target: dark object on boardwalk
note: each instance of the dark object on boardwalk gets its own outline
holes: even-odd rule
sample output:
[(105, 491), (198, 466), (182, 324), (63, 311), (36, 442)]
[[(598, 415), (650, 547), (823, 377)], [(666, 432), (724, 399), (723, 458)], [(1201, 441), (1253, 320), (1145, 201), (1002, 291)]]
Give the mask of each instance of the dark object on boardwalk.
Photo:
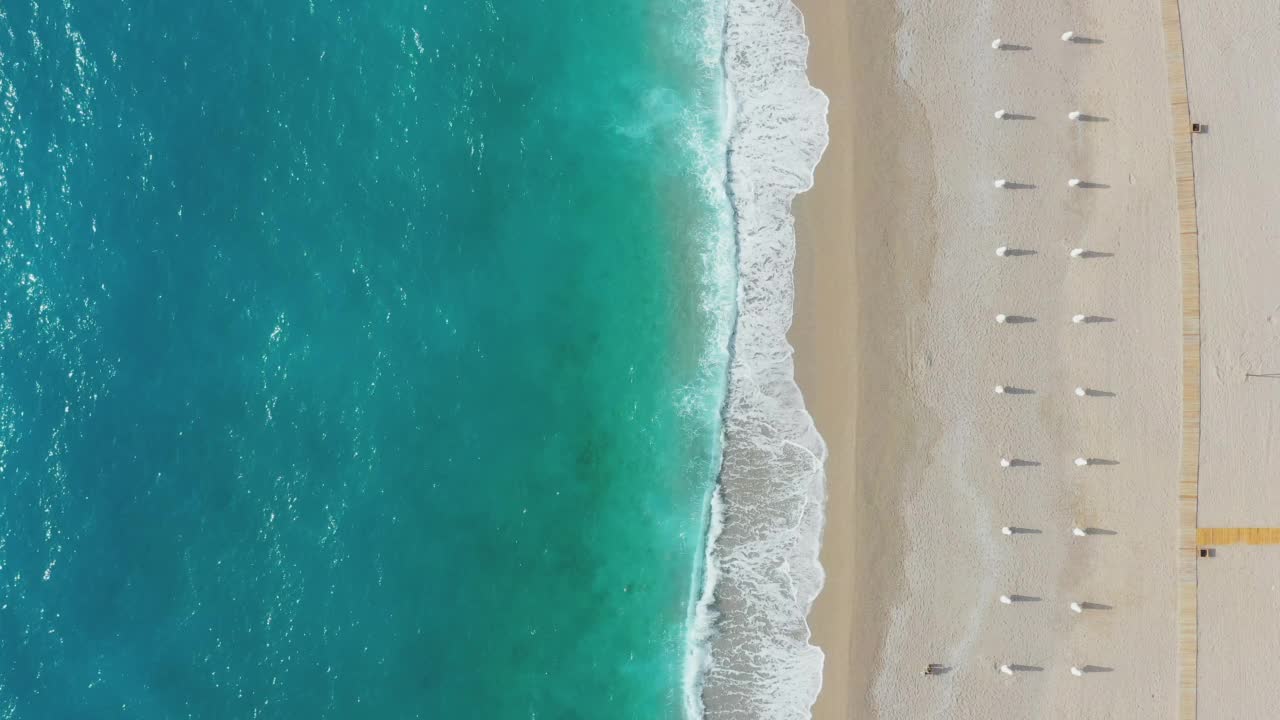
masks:
[(1200, 548), (1200, 558), (1209, 558), (1216, 557), (1216, 549), (1212, 548)]
[(1192, 123), (1191, 128), (1191, 132), (1198, 134), (1203, 134), (1208, 132), (1209, 128), (1207, 124), (1197, 123)]

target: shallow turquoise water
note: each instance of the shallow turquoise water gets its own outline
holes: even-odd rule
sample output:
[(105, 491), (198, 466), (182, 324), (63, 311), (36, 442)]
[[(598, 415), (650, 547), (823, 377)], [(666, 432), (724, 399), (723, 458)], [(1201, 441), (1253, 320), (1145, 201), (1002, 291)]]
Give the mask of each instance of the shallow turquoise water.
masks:
[(720, 88), (695, 0), (439, 2), (20, 2), (0, 13), (0, 561), (0, 718), (662, 718), (682, 715), (691, 600), (696, 594), (707, 503), (717, 463), (728, 286), (722, 274), (723, 202), (705, 180), (716, 175)]

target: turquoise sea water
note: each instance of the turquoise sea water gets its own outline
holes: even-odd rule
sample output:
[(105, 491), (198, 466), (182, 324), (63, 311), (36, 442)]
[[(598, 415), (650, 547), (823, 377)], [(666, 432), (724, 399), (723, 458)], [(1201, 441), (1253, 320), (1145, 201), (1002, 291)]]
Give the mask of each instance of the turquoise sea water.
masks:
[(294, 1), (15, 0), (0, 10), (0, 718), (487, 718), (678, 718), (684, 713), (692, 606), (697, 596), (708, 500), (717, 470), (731, 281), (724, 281), (725, 206), (711, 179), (721, 176), (721, 90), (709, 10), (701, 0)]

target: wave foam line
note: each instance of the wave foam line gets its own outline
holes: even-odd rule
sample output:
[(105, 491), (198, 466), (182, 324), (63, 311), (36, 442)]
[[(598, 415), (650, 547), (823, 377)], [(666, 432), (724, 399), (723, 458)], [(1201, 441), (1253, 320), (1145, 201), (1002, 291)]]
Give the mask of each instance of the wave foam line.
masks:
[(737, 315), (732, 339), (729, 383), (724, 412), (724, 449), (713, 535), (708, 537), (706, 579), (714, 596), (714, 631), (702, 685), (703, 716), (717, 720), (807, 720), (821, 685), (823, 653), (809, 642), (808, 612), (825, 579), (818, 557), (824, 515), (826, 446), (816, 429), (794, 378), (793, 349), (785, 338), (794, 314), (795, 233), (791, 205), (796, 195), (812, 187), (814, 170), (828, 144), (827, 96), (811, 86), (806, 75), (808, 42), (801, 13), (790, 0), (726, 0), (723, 58), (730, 130), (727, 151), (726, 186), (734, 214), (738, 260)]

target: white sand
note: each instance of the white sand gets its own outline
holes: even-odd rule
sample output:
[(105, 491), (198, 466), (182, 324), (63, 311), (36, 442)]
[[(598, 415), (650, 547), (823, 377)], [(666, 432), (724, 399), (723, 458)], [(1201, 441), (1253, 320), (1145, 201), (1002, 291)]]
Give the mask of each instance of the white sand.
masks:
[(1280, 546), (1257, 547), (1236, 545), (1216, 548), (1217, 557), (1199, 561), (1199, 716), (1201, 720), (1258, 719), (1275, 717), (1277, 704), (1275, 665), (1280, 649), (1280, 624), (1273, 620), (1280, 615)]
[(1280, 4), (1272, 2), (1190, 3), (1182, 3), (1184, 43), (1192, 121), (1208, 123), (1209, 133), (1193, 137), (1200, 243), (1202, 343), (1202, 442), (1200, 480), (1200, 525), (1206, 527), (1280, 526), (1280, 413), (1280, 378), (1248, 378), (1245, 373), (1280, 374), (1280, 131)]
[[(797, 265), (797, 371), (819, 427), (830, 442), (828, 532), (822, 555), (829, 581), (812, 617), (815, 638), (829, 655), (816, 718), (1170, 718), (1175, 706), (1174, 568), (1179, 430), (1179, 279), (1168, 92), (1158, 4), (1084, 0), (1062, 3), (905, 1), (898, 17), (859, 3), (837, 10), (815, 0), (801, 5), (811, 19), (813, 80), (832, 96), (833, 149), (844, 132), (850, 149), (833, 171), (820, 168), (814, 195), (800, 200), (801, 257)], [(857, 310), (823, 304), (841, 271)], [(830, 360), (856, 327), (856, 360)], [(822, 248), (848, 241), (856, 249), (835, 254), (837, 269), (823, 264)], [(1067, 29), (1105, 42), (1067, 45), (1058, 38)], [(1035, 317), (1035, 323), (996, 325), (995, 313)], [(1071, 613), (1071, 601), (1102, 602), (1113, 609)], [(995, 190), (993, 178), (1037, 185), (1033, 190)], [(1114, 530), (1116, 535), (1072, 537), (1076, 525)], [(1075, 397), (1076, 385), (1116, 392), (1115, 397)], [(988, 46), (994, 36), (1031, 50), (995, 52)], [(1074, 247), (1115, 254), (1111, 257), (1071, 260)], [(1037, 253), (1000, 259), (993, 251), (1000, 244)], [(1033, 460), (1041, 465), (1000, 469), (1001, 456)], [(941, 677), (920, 676), (929, 661), (955, 668)], [(833, 342), (823, 337), (823, 323), (848, 319)], [(1004, 663), (1042, 668), (1006, 677), (996, 669)], [(1112, 668), (1078, 678), (1068, 673), (1072, 664)], [(1108, 122), (1071, 122), (1065, 115), (1076, 108)], [(1114, 318), (1115, 322), (1074, 325), (1076, 313)], [(1110, 186), (1098, 189), (1068, 189), (1071, 176)], [(1078, 468), (1071, 462), (1080, 455), (1119, 462)], [(1042, 534), (1001, 535), (1003, 524), (1038, 529)], [(996, 383), (1034, 390), (1034, 394), (993, 394)], [(1001, 605), (1000, 594), (1034, 596), (1041, 600)], [(824, 173), (848, 194), (823, 193)], [(995, 120), (997, 108), (1035, 119)], [(852, 72), (823, 66), (848, 57)], [(853, 234), (839, 222), (852, 209)]]
[[(1200, 244), (1202, 357), (1202, 416), (1199, 523), (1202, 527), (1280, 527), (1280, 416), (1280, 379), (1246, 375), (1280, 373), (1280, 167), (1280, 137), (1275, 130), (1280, 98), (1280, 4), (1259, 2), (1182, 3), (1182, 9), (1184, 49), (1192, 120), (1208, 124), (1209, 133), (1193, 137)], [(1199, 560), (1199, 607), (1198, 707), (1201, 720), (1276, 717), (1279, 693), (1273, 665), (1280, 652), (1280, 547), (1216, 547), (1217, 557)]]

